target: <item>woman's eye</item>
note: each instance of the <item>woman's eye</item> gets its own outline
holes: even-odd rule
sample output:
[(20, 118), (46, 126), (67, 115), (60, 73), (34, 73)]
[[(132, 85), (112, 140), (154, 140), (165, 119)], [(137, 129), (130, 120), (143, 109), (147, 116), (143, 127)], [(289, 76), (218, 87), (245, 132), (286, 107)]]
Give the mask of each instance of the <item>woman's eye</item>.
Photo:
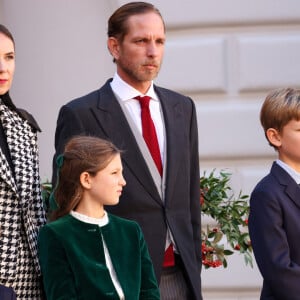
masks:
[(14, 60), (15, 57), (12, 53), (11, 55), (7, 55), (6, 58), (8, 60)]

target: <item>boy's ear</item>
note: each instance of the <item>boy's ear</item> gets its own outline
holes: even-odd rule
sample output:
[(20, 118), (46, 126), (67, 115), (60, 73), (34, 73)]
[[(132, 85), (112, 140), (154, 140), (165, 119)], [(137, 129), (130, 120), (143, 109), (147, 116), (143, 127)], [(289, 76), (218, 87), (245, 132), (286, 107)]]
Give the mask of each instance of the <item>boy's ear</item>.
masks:
[(90, 189), (91, 185), (91, 181), (90, 174), (87, 172), (82, 172), (80, 175), (80, 182), (83, 187), (83, 188), (88, 189)]
[(281, 146), (281, 136), (279, 132), (275, 129), (273, 128), (269, 128), (268, 130), (267, 128), (266, 135), (270, 143), (277, 148)]

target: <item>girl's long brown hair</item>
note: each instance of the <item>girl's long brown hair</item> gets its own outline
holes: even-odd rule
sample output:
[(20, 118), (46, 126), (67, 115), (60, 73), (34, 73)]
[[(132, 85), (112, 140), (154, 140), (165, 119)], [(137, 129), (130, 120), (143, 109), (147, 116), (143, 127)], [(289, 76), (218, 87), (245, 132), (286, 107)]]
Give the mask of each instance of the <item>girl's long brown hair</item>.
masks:
[(69, 213), (70, 211), (75, 209), (82, 197), (83, 188), (80, 183), (80, 174), (83, 172), (88, 172), (91, 176), (95, 176), (97, 172), (105, 168), (114, 157), (116, 155), (122, 153), (115, 145), (108, 141), (96, 137), (88, 136), (75, 136), (69, 140), (65, 147), (64, 152), (60, 160), (62, 159), (58, 167), (59, 171), (57, 179), (58, 183), (54, 193), (55, 200), (57, 204), (58, 208), (51, 214), (50, 219), (55, 220)]

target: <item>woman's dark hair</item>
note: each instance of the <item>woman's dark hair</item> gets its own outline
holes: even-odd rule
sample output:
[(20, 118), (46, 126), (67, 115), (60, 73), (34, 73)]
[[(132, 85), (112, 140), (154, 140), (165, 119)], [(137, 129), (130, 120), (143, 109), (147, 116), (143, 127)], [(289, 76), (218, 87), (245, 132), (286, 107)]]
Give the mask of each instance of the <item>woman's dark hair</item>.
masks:
[(15, 45), (14, 39), (11, 33), (7, 28), (8, 27), (6, 27), (2, 24), (0, 24), (0, 33), (5, 34), (3, 35), (7, 36), (13, 43), (15, 47)]
[(95, 176), (97, 172), (103, 170), (116, 155), (122, 153), (115, 145), (108, 141), (96, 137), (88, 136), (75, 136), (69, 140), (65, 147), (63, 155), (59, 157), (61, 161), (58, 165), (59, 170), (58, 177), (58, 184), (54, 192), (54, 196), (58, 207), (52, 214), (50, 218), (51, 220), (55, 220), (67, 214), (76, 208), (82, 197), (83, 189), (80, 182), (80, 176), (82, 172), (88, 172), (91, 176)]
[(159, 11), (155, 6), (150, 3), (144, 2), (131, 2), (122, 6), (115, 11), (111, 16), (108, 21), (108, 32), (107, 30), (108, 37), (114, 37), (120, 41), (118, 42), (122, 42), (124, 37), (128, 32), (127, 21), (130, 16), (140, 14), (144, 14), (149, 12), (153, 12), (160, 16), (165, 27), (164, 21)]

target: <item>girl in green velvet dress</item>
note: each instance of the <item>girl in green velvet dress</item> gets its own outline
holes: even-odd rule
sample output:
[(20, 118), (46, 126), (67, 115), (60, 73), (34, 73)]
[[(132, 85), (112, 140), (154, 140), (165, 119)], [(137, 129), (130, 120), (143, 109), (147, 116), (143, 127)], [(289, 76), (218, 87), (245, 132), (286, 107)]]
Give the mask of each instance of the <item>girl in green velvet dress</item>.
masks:
[(122, 174), (122, 165), (119, 150), (109, 142), (96, 137), (78, 136), (73, 138), (66, 144), (64, 154), (58, 157), (59, 177), (58, 184), (54, 192), (57, 208), (52, 215), (53, 221), (41, 228), (39, 235), (39, 256), (47, 300), (62, 300), (83, 299), (87, 300), (112, 299), (125, 299), (129, 300), (142, 299), (159, 299), (159, 291), (148, 250), (141, 229), (137, 223), (106, 213), (103, 205), (116, 205), (126, 183)]

